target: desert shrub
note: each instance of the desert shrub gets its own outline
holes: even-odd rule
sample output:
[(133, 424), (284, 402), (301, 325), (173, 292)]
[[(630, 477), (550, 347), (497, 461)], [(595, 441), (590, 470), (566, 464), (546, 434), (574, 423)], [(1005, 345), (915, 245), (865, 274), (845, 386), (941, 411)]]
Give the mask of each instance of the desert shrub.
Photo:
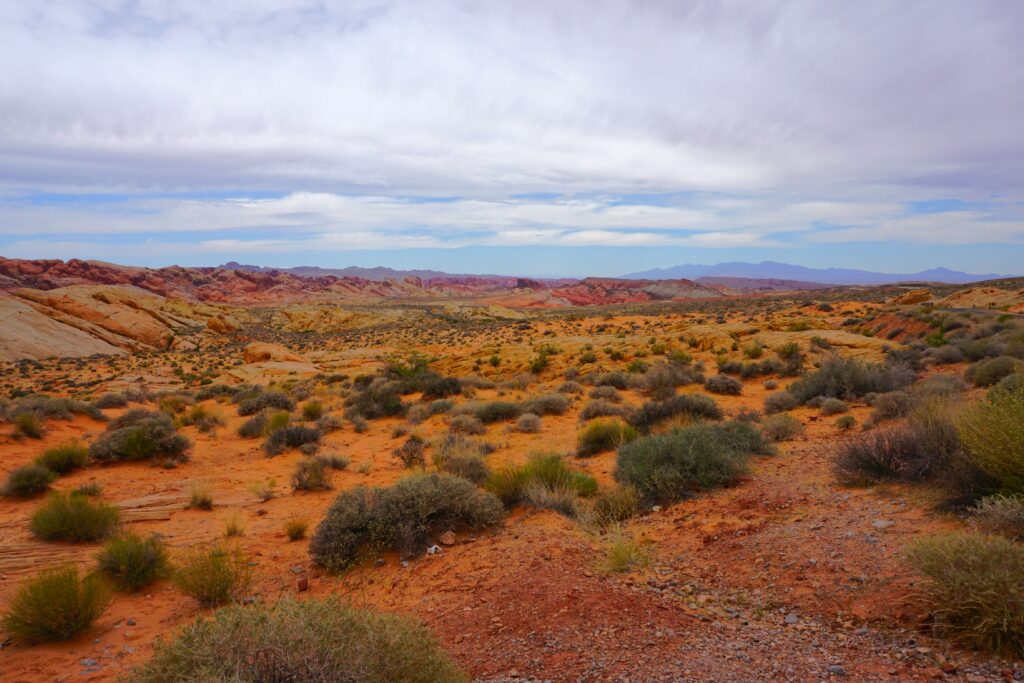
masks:
[(512, 402), (504, 401), (491, 401), (487, 402), (472, 402), (458, 407), (454, 410), (460, 414), (469, 414), (485, 424), (514, 419), (523, 412), (520, 405)]
[(633, 516), (638, 512), (640, 503), (640, 496), (634, 487), (626, 485), (621, 485), (601, 492), (594, 496), (592, 504), (592, 518), (594, 523), (598, 528), (602, 528), (625, 521)]
[(206, 406), (200, 405), (194, 405), (177, 418), (177, 424), (183, 426), (192, 425), (196, 426), (201, 433), (210, 433), (214, 432), (216, 428), (224, 425), (224, 419), (216, 412)]
[(385, 417), (399, 417), (404, 415), (408, 407), (402, 401), (400, 395), (400, 386), (393, 382), (382, 382), (378, 380), (370, 384), (367, 388), (346, 400), (349, 416), (357, 416), (369, 420)]
[(1017, 373), (1024, 372), (1024, 362), (1008, 356), (1000, 356), (979, 361), (968, 367), (966, 373), (966, 378), (974, 385), (980, 387), (988, 387), (995, 384), (1005, 377)]
[(765, 396), (764, 403), (764, 411), (769, 414), (773, 414), (787, 411), (795, 408), (800, 405), (800, 400), (794, 395), (788, 391), (777, 391)]
[(761, 422), (761, 430), (766, 437), (774, 441), (788, 441), (803, 433), (804, 428), (801, 422), (797, 419), (790, 415), (782, 414), (776, 414), (765, 417)]
[(609, 386), (600, 386), (594, 388), (588, 393), (588, 397), (592, 399), (605, 400), (614, 403), (620, 403), (622, 399), (621, 395), (615, 387)]
[(327, 490), (331, 489), (330, 472), (324, 461), (318, 458), (310, 458), (306, 457), (297, 462), (292, 478), (292, 486), (294, 490), (314, 491), (319, 490)]
[(912, 391), (915, 396), (923, 398), (928, 397), (953, 397), (965, 391), (968, 386), (958, 377), (950, 375), (932, 375), (920, 381), (912, 387)]
[(588, 402), (581, 411), (579, 416), (581, 420), (589, 420), (596, 417), (611, 416), (623, 416), (627, 411), (621, 406), (603, 399), (596, 399)]
[(783, 374), (786, 366), (782, 363), (774, 359), (766, 359), (761, 361), (745, 363), (740, 367), (739, 372), (740, 378), (747, 379), (774, 374)]
[(292, 518), (286, 522), (284, 527), (287, 538), (292, 542), (300, 540), (305, 537), (309, 524), (308, 520), (304, 518)]
[(410, 424), (418, 425), (431, 416), (430, 410), (428, 404), (416, 404), (407, 409), (406, 418)]
[(458, 434), (449, 434), (434, 443), (433, 463), (438, 470), (464, 478), (476, 484), (483, 484), (491, 474), (483, 458), (485, 449), (483, 445), (474, 440)]
[(851, 415), (843, 415), (836, 419), (835, 423), (838, 428), (845, 431), (853, 428), (856, 424), (856, 419)]
[(1024, 540), (1024, 496), (1009, 496), (996, 494), (982, 499), (970, 510), (972, 521), (976, 526), (989, 533), (996, 533), (1015, 540)]
[(415, 475), (402, 480), (390, 487), (369, 489), (362, 487), (343, 492), (333, 503), (311, 539), (310, 552), (315, 562), (333, 571), (342, 571), (358, 561), (362, 553), (398, 550), (404, 557), (422, 553), (426, 548), (431, 535), (458, 527), (466, 527), (477, 530), (497, 525), (504, 515), (500, 503), (493, 495), (479, 490), (469, 481), (452, 475), (432, 473)]
[(4, 630), (27, 642), (66, 641), (87, 630), (97, 618), (103, 614), (111, 600), (110, 592), (99, 577), (93, 576), (80, 579), (77, 570), (73, 565), (44, 571), (20, 585), (1, 621)]
[(88, 449), (77, 442), (72, 442), (50, 448), (37, 458), (36, 463), (59, 475), (66, 474), (86, 465), (88, 461)]
[(870, 404), (873, 408), (871, 415), (872, 422), (880, 422), (905, 417), (916, 405), (915, 397), (903, 391), (893, 391), (875, 395), (871, 399)]
[(987, 398), (990, 400), (997, 399), (999, 394), (1004, 393), (1024, 393), (1024, 373), (1016, 373), (1005, 376), (989, 389)]
[(86, 415), (97, 420), (105, 419), (102, 413), (95, 405), (74, 399), (53, 397), (42, 394), (33, 394), (17, 399), (7, 411), (16, 421), (18, 415), (25, 414), (33, 415), (38, 423), (51, 419), (69, 419), (74, 415)]
[(19, 498), (30, 498), (38, 495), (48, 490), (56, 475), (49, 469), (37, 463), (33, 463), (19, 467), (11, 471), (3, 488), (4, 495)]
[(41, 439), (45, 433), (40, 418), (34, 414), (25, 412), (15, 415), (13, 422), (15, 429), (15, 435), (35, 439)]
[(581, 457), (589, 457), (605, 451), (614, 450), (637, 437), (637, 433), (634, 428), (617, 420), (596, 420), (589, 423), (578, 436), (577, 449), (577, 455)]
[(330, 454), (326, 455), (320, 455), (316, 458), (331, 470), (344, 470), (348, 467), (350, 463), (349, 459), (343, 456), (335, 454)]
[(208, 488), (201, 486), (194, 486), (190, 491), (190, 498), (187, 507), (191, 509), (208, 511), (213, 509), (213, 498), (211, 493)]
[(571, 380), (564, 382), (558, 387), (557, 392), (565, 394), (577, 394), (582, 393), (583, 389), (582, 385), (575, 381)]
[(128, 534), (111, 539), (97, 557), (99, 571), (122, 590), (134, 592), (169, 574), (169, 558), (163, 541), (155, 535), (145, 539), (133, 534)]
[(859, 398), (869, 393), (883, 393), (899, 389), (912, 382), (915, 378), (913, 371), (900, 364), (865, 364), (855, 359), (830, 356), (823, 361), (820, 368), (807, 374), (802, 378), (789, 386), (787, 390), (795, 396), (802, 404), (818, 396), (848, 400)]
[(646, 432), (660, 422), (682, 415), (697, 418), (719, 419), (723, 416), (720, 408), (710, 396), (699, 394), (682, 394), (663, 401), (645, 403), (629, 417), (629, 423), (635, 428), (642, 432)]
[(460, 394), (462, 390), (462, 386), (457, 378), (451, 377), (433, 376), (422, 382), (420, 388), (423, 400), (440, 399)]
[(196, 401), (203, 401), (217, 398), (226, 397), (230, 398), (237, 392), (237, 387), (221, 384), (209, 384), (199, 389), (195, 394)]
[(271, 433), (264, 443), (263, 448), (267, 456), (275, 456), (291, 448), (300, 448), (309, 444), (319, 444), (322, 435), (317, 429), (300, 425), (290, 425), (277, 430)]
[(92, 402), (95, 407), (101, 409), (121, 408), (127, 406), (128, 402), (128, 398), (123, 393), (105, 393), (97, 398)]
[(536, 433), (540, 432), (542, 424), (541, 419), (539, 416), (533, 413), (524, 413), (517, 418), (515, 427), (517, 431), (524, 433)]
[(309, 401), (302, 406), (302, 416), (305, 421), (315, 421), (320, 419), (324, 415), (325, 410), (322, 404), (318, 401)]
[(425, 443), (422, 437), (413, 433), (402, 446), (394, 449), (393, 454), (402, 464), (406, 468), (425, 465)]
[(158, 401), (158, 411), (172, 415), (182, 413), (186, 408), (194, 403), (194, 399), (189, 395), (171, 393), (161, 396)]
[(44, 540), (54, 540), (72, 542), (93, 542), (109, 536), (118, 526), (119, 517), (117, 509), (107, 504), (92, 501), (84, 495), (56, 492), (51, 494), (47, 501), (35, 511), (31, 519), (30, 527), (34, 535)]
[(704, 376), (696, 367), (659, 362), (646, 369), (640, 381), (640, 386), (647, 395), (658, 400), (667, 398), (674, 395), (676, 387), (691, 384), (704, 382)]
[(535, 495), (540, 487), (553, 491), (561, 491), (584, 497), (593, 495), (597, 490), (597, 483), (592, 477), (572, 469), (559, 454), (533, 453), (526, 463), (518, 467), (510, 466), (496, 472), (487, 480), (486, 489), (496, 496), (508, 507), (526, 501), (526, 494), (533, 487)]
[(164, 413), (141, 410), (131, 410), (112, 422), (107, 429), (89, 448), (89, 456), (94, 460), (101, 463), (124, 461), (150, 460), (154, 462), (171, 463), (187, 461), (186, 452), (191, 445), (188, 439), (176, 432), (172, 419)]
[(960, 348), (950, 345), (945, 345), (933, 349), (928, 353), (935, 363), (940, 365), (949, 364), (956, 364), (964, 361), (965, 357)]
[(479, 435), (484, 433), (486, 429), (482, 422), (474, 416), (468, 415), (454, 415), (449, 418), (449, 430), (454, 433), (461, 434)]
[(641, 437), (619, 449), (615, 477), (619, 482), (631, 485), (646, 499), (658, 502), (671, 502), (685, 498), (696, 492), (734, 483), (747, 471), (746, 462), (751, 446), (763, 449), (764, 445), (757, 429), (746, 422), (732, 422), (726, 425), (695, 424), (663, 434)]
[(248, 589), (251, 583), (252, 575), (248, 560), (237, 551), (229, 551), (219, 548), (189, 554), (177, 562), (172, 575), (172, 580), (181, 591), (198, 601), (204, 607), (216, 606), (239, 600)]
[(263, 411), (251, 417), (242, 424), (238, 429), (238, 435), (243, 438), (258, 438), (267, 434), (268, 418), (267, 412)]
[(704, 384), (704, 388), (713, 393), (727, 395), (739, 395), (742, 391), (742, 383), (728, 375), (720, 374), (708, 378)]
[[(593, 384), (596, 386), (609, 386), (621, 390), (629, 388), (631, 381), (628, 375), (620, 371), (613, 371), (611, 372), (603, 373), (593, 376)], [(647, 367), (645, 364), (640, 372), (646, 371)]]
[(966, 644), (1017, 657), (1024, 655), (1024, 546), (1001, 537), (967, 533), (958, 533), (925, 538), (915, 543), (907, 552), (907, 560), (929, 580), (925, 590), (938, 632)]
[(822, 401), (819, 407), (822, 415), (829, 416), (847, 412), (849, 409), (848, 405), (842, 400), (834, 398), (829, 398)]
[(960, 427), (960, 435), (973, 463), (996, 480), (1004, 493), (1024, 493), (1024, 392), (1000, 392), (965, 411)]
[(172, 681), (402, 681), (412, 683), (454, 683), (468, 680), (448, 658), (430, 632), (419, 623), (407, 617), (356, 609), (335, 599), (298, 601), (287, 597), (270, 606), (230, 607), (218, 610), (211, 619), (202, 618), (180, 630), (172, 641), (158, 643), (151, 661), (133, 671), (127, 679), (133, 683), (168, 683)]
[(295, 410), (295, 402), (287, 395), (281, 392), (271, 391), (264, 392), (250, 398), (246, 398), (239, 403), (237, 411), (239, 416), (248, 416), (253, 415), (269, 408), (290, 411)]

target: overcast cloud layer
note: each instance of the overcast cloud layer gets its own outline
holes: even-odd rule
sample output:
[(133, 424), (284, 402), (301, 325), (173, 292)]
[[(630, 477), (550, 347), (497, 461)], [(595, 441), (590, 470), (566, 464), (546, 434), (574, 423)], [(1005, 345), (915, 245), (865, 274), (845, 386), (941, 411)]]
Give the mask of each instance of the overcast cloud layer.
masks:
[(327, 2), (293, 3), (196, 1), (0, 2), (0, 253), (6, 256), (75, 256), (152, 263), (215, 263), (221, 256), (246, 255), (272, 265), (289, 253), (323, 265), (347, 265), (354, 250), (447, 248), (465, 246), (666, 246), (664, 262), (714, 260), (733, 249), (761, 248), (767, 258), (781, 250), (861, 243), (931, 246), (954, 266), (960, 246), (996, 245), (1004, 265), (1024, 258), (1024, 4), (1015, 0), (840, 2)]

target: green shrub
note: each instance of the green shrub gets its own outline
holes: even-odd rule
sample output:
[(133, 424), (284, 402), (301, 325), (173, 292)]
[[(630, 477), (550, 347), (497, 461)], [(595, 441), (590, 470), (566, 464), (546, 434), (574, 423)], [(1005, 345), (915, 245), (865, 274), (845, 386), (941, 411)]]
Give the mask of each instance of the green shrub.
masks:
[(582, 420), (589, 420), (597, 417), (616, 416), (624, 416), (628, 412), (625, 408), (613, 402), (602, 399), (596, 399), (588, 402), (581, 411), (579, 417)]
[(990, 400), (994, 398), (1000, 393), (1024, 393), (1024, 373), (1018, 372), (1004, 377), (989, 389), (988, 396)]
[(848, 405), (842, 400), (834, 398), (827, 398), (821, 402), (820, 409), (822, 415), (829, 416), (844, 413), (846, 413), (849, 409)]
[(42, 439), (44, 432), (41, 421), (37, 416), (31, 413), (20, 413), (15, 416), (13, 421), (16, 435), (36, 439)]
[(58, 475), (66, 474), (86, 465), (88, 461), (88, 449), (77, 442), (72, 442), (47, 449), (35, 462)]
[(448, 658), (430, 632), (419, 623), (403, 616), (356, 609), (335, 599), (298, 601), (286, 597), (268, 606), (230, 607), (218, 610), (211, 619), (202, 618), (180, 630), (172, 641), (158, 644), (150, 661), (132, 672), (128, 679), (131, 683), (168, 683), (175, 681), (399, 681), (411, 683), (455, 683), (468, 680)]
[(604, 556), (602, 567), (606, 572), (617, 573), (627, 572), (633, 569), (646, 567), (651, 561), (651, 554), (647, 544), (637, 540), (636, 538), (619, 527), (615, 527), (609, 532), (605, 545)]
[(169, 572), (169, 559), (164, 543), (157, 535), (144, 539), (134, 534), (128, 534), (111, 539), (97, 557), (99, 571), (121, 589), (126, 591), (135, 592), (161, 578), (165, 577)]
[(804, 427), (802, 423), (797, 419), (790, 415), (782, 414), (776, 414), (765, 417), (761, 422), (761, 430), (766, 437), (774, 441), (788, 441), (803, 433)]
[(190, 496), (189, 503), (187, 507), (191, 509), (208, 511), (213, 509), (213, 498), (209, 489), (203, 486), (194, 486), (190, 491)]
[(968, 381), (979, 387), (988, 387), (994, 385), (1007, 376), (1017, 373), (1024, 372), (1024, 362), (1008, 356), (1000, 356), (998, 357), (981, 360), (968, 367), (966, 374)]
[(20, 586), (10, 603), (8, 610), (3, 616), (2, 625), (6, 631), (28, 642), (66, 641), (87, 630), (98, 617), (103, 614), (110, 602), (110, 592), (98, 577), (92, 576), (80, 580), (76, 567), (70, 566), (44, 571)]
[(321, 438), (321, 433), (317, 429), (300, 425), (290, 425), (272, 432), (264, 443), (263, 448), (267, 456), (275, 456), (291, 448), (300, 448), (308, 444), (318, 444)]
[(155, 462), (172, 463), (187, 461), (186, 451), (190, 446), (188, 439), (176, 433), (171, 417), (163, 413), (132, 409), (112, 422), (107, 429), (89, 448), (89, 454), (92, 459), (101, 463), (124, 461), (151, 460)]
[(523, 412), (519, 404), (506, 401), (490, 401), (488, 402), (472, 402), (456, 407), (455, 413), (459, 415), (468, 414), (485, 424), (514, 419)]
[(303, 405), (302, 414), (305, 421), (315, 421), (321, 418), (324, 414), (324, 407), (319, 401), (309, 401)]
[(311, 491), (331, 489), (330, 474), (323, 461), (317, 458), (304, 458), (297, 463), (292, 479), (293, 490), (306, 490)]
[(432, 535), (459, 527), (466, 527), (477, 530), (493, 526), (501, 521), (503, 513), (500, 503), (495, 497), (478, 489), (465, 479), (446, 474), (433, 473), (413, 475), (387, 488), (358, 488), (344, 492), (338, 496), (317, 528), (310, 542), (310, 553), (317, 563), (333, 571), (343, 571), (358, 561), (362, 553), (397, 550), (404, 556), (413, 556), (425, 551)]
[(178, 562), (172, 574), (172, 579), (180, 590), (195, 599), (204, 607), (221, 605), (240, 599), (249, 588), (252, 576), (248, 560), (238, 552), (233, 552), (217, 548), (188, 555)]
[(856, 419), (851, 415), (843, 415), (836, 419), (835, 423), (838, 429), (846, 431), (853, 428), (856, 424)]
[(972, 461), (982, 470), (997, 480), (1004, 493), (1024, 493), (1024, 392), (1000, 392), (965, 411), (960, 424), (960, 435)]
[(998, 494), (983, 498), (970, 511), (973, 523), (984, 531), (999, 534), (1015, 540), (1024, 540), (1024, 496), (1007, 496)]
[(50, 469), (38, 464), (29, 464), (14, 469), (9, 475), (3, 489), (3, 495), (25, 499), (36, 496), (48, 490), (56, 476)]
[(483, 434), (486, 430), (482, 422), (477, 418), (471, 415), (453, 415), (449, 420), (449, 429), (452, 433), (459, 434), (469, 434), (476, 435)]
[(620, 485), (608, 490), (603, 491), (592, 498), (592, 519), (597, 528), (604, 528), (625, 521), (633, 516), (638, 512), (640, 503), (640, 496), (634, 487), (627, 485)]
[(644, 404), (629, 417), (629, 424), (642, 432), (646, 432), (659, 423), (681, 415), (697, 418), (719, 419), (723, 416), (721, 410), (711, 397), (701, 394), (682, 394), (662, 401), (648, 402)]
[(549, 394), (531, 398), (523, 402), (519, 408), (520, 412), (525, 413), (531, 413), (539, 416), (552, 415), (561, 415), (565, 413), (569, 406), (569, 401), (564, 395), (557, 394)]
[(727, 375), (720, 374), (708, 378), (704, 384), (704, 388), (712, 393), (727, 395), (741, 395), (743, 383)]
[(370, 384), (365, 390), (351, 397), (346, 401), (349, 417), (356, 416), (369, 420), (384, 417), (399, 417), (405, 414), (407, 407), (402, 401), (399, 392), (400, 386), (393, 382), (378, 382)]
[(605, 451), (614, 450), (636, 438), (638, 433), (632, 427), (617, 420), (596, 420), (589, 423), (579, 435), (577, 446), (577, 455), (581, 457), (589, 457)]
[(871, 418), (874, 423), (905, 417), (915, 406), (917, 402), (915, 397), (903, 391), (893, 391), (875, 395), (870, 399), (870, 404), (873, 408)]
[(937, 631), (958, 641), (999, 653), (1019, 657), (1024, 655), (1024, 546), (998, 536), (961, 533), (925, 538), (914, 544), (906, 554), (910, 563), (929, 579), (926, 594), (931, 604)]
[(694, 492), (734, 484), (747, 470), (746, 461), (750, 451), (743, 447), (752, 444), (756, 439), (750, 431), (758, 431), (746, 422), (732, 422), (729, 427), (715, 425), (697, 424), (673, 430), (664, 434), (641, 437), (619, 449), (615, 476), (618, 481), (634, 486), (644, 498), (658, 502), (671, 502), (685, 498)]
[(438, 470), (461, 477), (475, 484), (482, 484), (490, 477), (490, 472), (483, 458), (485, 450), (482, 444), (470, 438), (457, 434), (448, 434), (434, 443), (433, 452), (433, 463)]
[(285, 532), (288, 539), (292, 542), (300, 540), (305, 537), (309, 524), (308, 520), (304, 518), (295, 518), (288, 520), (285, 524)]
[(531, 455), (525, 464), (518, 467), (512, 466), (506, 467), (494, 473), (486, 483), (486, 489), (498, 497), (505, 506), (512, 506), (526, 501), (528, 490), (538, 484), (550, 490), (568, 491), (578, 496), (591, 496), (597, 492), (597, 484), (593, 478), (571, 468), (559, 454), (536, 453)]
[(72, 542), (94, 542), (109, 536), (118, 526), (119, 518), (118, 509), (103, 503), (95, 502), (82, 494), (56, 492), (51, 494), (45, 503), (36, 510), (31, 519), (30, 528), (35, 535), (44, 540), (54, 540)]
[(823, 361), (819, 369), (809, 373), (789, 386), (787, 390), (792, 393), (802, 404), (818, 396), (848, 400), (859, 398), (870, 393), (882, 393), (900, 389), (915, 380), (914, 372), (901, 364), (865, 364), (855, 359), (830, 356)]
[[(264, 436), (268, 433), (268, 413), (265, 411), (252, 416), (241, 425), (238, 430), (238, 435), (243, 438), (257, 438)], [(282, 413), (287, 417), (288, 413)]]
[(517, 418), (515, 426), (516, 431), (523, 433), (539, 433), (542, 426), (542, 422), (540, 417), (533, 413), (524, 413)]

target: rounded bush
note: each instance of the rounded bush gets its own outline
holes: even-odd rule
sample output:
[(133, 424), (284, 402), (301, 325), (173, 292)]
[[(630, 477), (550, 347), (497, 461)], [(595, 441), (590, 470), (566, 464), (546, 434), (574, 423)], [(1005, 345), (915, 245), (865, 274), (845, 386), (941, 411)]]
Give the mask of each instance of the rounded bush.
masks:
[(966, 372), (966, 378), (974, 385), (980, 387), (988, 387), (994, 385), (1008, 375), (1024, 372), (1024, 362), (1008, 356), (1000, 356), (998, 357), (981, 360), (969, 366)]
[(88, 449), (77, 442), (73, 442), (47, 449), (35, 462), (40, 465), (59, 475), (66, 474), (86, 465), (88, 461)]
[(742, 391), (742, 383), (736, 379), (723, 374), (719, 374), (711, 377), (706, 380), (704, 384), (705, 389), (713, 393), (725, 395), (740, 395)]
[(40, 464), (28, 464), (15, 469), (9, 475), (3, 489), (5, 496), (21, 498), (30, 498), (38, 495), (48, 490), (51, 484), (56, 477), (55, 473)]
[(128, 534), (111, 539), (97, 557), (99, 571), (121, 589), (126, 591), (135, 592), (168, 574), (169, 570), (169, 560), (165, 545), (159, 537), (154, 535), (144, 539), (134, 534)]
[(55, 540), (71, 542), (91, 542), (100, 540), (110, 535), (117, 528), (119, 521), (118, 510), (110, 505), (92, 501), (83, 494), (54, 492), (48, 499), (32, 516), (30, 526), (33, 533), (42, 540)]
[(80, 580), (76, 567), (69, 566), (45, 571), (20, 586), (2, 619), (2, 626), (8, 632), (29, 642), (64, 641), (69, 640), (88, 629), (97, 618), (102, 615), (110, 603), (110, 592), (98, 577), (92, 575)]
[(618, 420), (595, 420), (587, 425), (579, 435), (577, 446), (577, 455), (581, 457), (589, 457), (605, 451), (614, 450), (636, 438), (637, 434), (636, 430), (630, 426)]
[(788, 441), (803, 433), (804, 427), (800, 421), (791, 415), (781, 414), (774, 414), (764, 418), (761, 423), (761, 430), (766, 437), (774, 441)]
[(249, 588), (252, 576), (248, 560), (238, 552), (232, 552), (217, 548), (208, 551), (194, 553), (179, 561), (172, 575), (174, 583), (183, 592), (197, 600), (203, 606), (216, 606), (240, 599)]
[(267, 606), (228, 607), (181, 629), (173, 640), (157, 644), (151, 661), (132, 671), (128, 678), (129, 683), (163, 683), (188, 680), (275, 681), (400, 681), (411, 683), (460, 683), (468, 679), (447, 657), (436, 640), (424, 626), (408, 617), (357, 609), (336, 599), (299, 601), (286, 597)]
[(187, 460), (186, 450), (191, 446), (188, 439), (176, 433), (172, 419), (163, 413), (135, 409), (129, 411), (112, 422), (107, 429), (89, 448), (89, 454), (92, 459), (101, 463), (121, 461), (153, 460), (168, 462), (181, 462)]
[(767, 395), (764, 400), (764, 411), (769, 414), (784, 412), (794, 409), (800, 405), (799, 399), (788, 391), (778, 391)]

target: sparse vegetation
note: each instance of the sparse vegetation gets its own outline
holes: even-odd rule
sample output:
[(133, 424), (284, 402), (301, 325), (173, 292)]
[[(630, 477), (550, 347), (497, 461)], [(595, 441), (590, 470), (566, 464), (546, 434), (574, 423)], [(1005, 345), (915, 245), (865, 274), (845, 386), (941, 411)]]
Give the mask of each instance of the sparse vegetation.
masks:
[(41, 494), (48, 490), (51, 484), (56, 477), (55, 473), (40, 464), (29, 464), (14, 469), (9, 475), (3, 489), (4, 496), (20, 498), (30, 498)]
[(37, 537), (46, 540), (64, 541), (73, 543), (98, 541), (112, 534), (118, 526), (119, 516), (117, 509), (102, 502), (94, 502), (84, 495), (72, 493), (53, 492), (45, 503), (38, 508), (31, 518), (30, 528)]
[(110, 602), (110, 592), (98, 577), (92, 575), (80, 580), (76, 567), (68, 566), (44, 571), (20, 585), (1, 621), (4, 630), (27, 642), (66, 641), (87, 630), (97, 618), (103, 614)]
[(636, 438), (638, 432), (630, 426), (618, 420), (596, 420), (589, 423), (578, 436), (577, 455), (581, 457), (592, 456), (605, 451), (614, 450)]
[(155, 535), (145, 539), (133, 534), (128, 534), (111, 539), (97, 557), (99, 571), (123, 591), (136, 592), (169, 574), (169, 558), (163, 541)]
[(204, 607), (217, 606), (241, 599), (249, 587), (252, 577), (248, 560), (238, 552), (217, 548), (188, 555), (178, 561), (172, 575), (173, 582), (181, 591), (197, 600)]

